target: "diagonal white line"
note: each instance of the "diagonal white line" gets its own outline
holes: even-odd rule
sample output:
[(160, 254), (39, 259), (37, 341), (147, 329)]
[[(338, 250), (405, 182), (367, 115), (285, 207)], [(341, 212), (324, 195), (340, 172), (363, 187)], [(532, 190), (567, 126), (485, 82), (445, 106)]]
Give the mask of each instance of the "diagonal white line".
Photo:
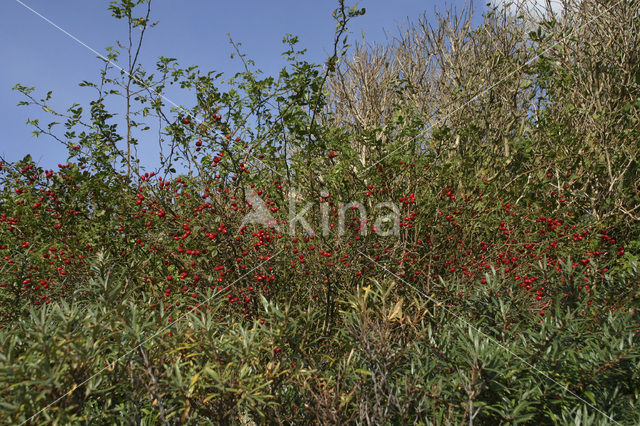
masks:
[(105, 57), (97, 51), (79, 39), (56, 24), (41, 14), (24, 3), (20, 0), (14, 0), (18, 3), (42, 19), (66, 35), (92, 52), (105, 61), (111, 64), (115, 67), (129, 75), (126, 71), (116, 64), (112, 62)]
[(407, 281), (391, 271), (371, 257), (358, 249), (359, 253), (391, 275), (400, 280), (415, 291), (438, 306), (442, 306), (444, 310), (460, 320), (480, 334), (481, 334), (500, 347), (515, 358), (521, 361), (532, 370), (560, 386), (565, 390), (598, 412), (617, 424), (621, 424), (606, 413), (596, 407), (572, 391), (566, 386), (552, 378), (546, 373), (540, 370), (518, 355), (513, 352), (494, 338), (481, 330), (457, 314), (453, 312), (441, 302), (428, 295)]
[[(124, 358), (148, 342), (156, 338), (161, 333), (174, 325), (192, 312), (186, 312), (170, 324), (163, 327), (158, 330), (152, 335), (118, 358), (109, 365), (105, 367), (86, 379), (64, 394), (37, 412), (19, 425), (23, 425), (35, 418), (43, 412), (63, 399), (70, 395), (79, 388), (104, 371), (119, 362)], [(282, 249), (266, 260), (244, 274), (231, 283), (227, 285), (221, 290), (213, 294), (202, 302), (204, 304), (206, 303), (224, 291), (224, 288), (230, 287), (254, 271), (280, 254), (285, 249)]]
[[(571, 37), (572, 33), (566, 36), (561, 38), (552, 45), (538, 53), (518, 68), (504, 77), (494, 84), (474, 95), (471, 99), (464, 103), (453, 111), (447, 114), (443, 117), (437, 120), (434, 125), (440, 125), (448, 118), (479, 98), (520, 71), (542, 55), (546, 53), (552, 49), (554, 45)], [(377, 160), (370, 166), (361, 171), (359, 175), (367, 171), (401, 149), (405, 148), (409, 143), (414, 142), (418, 138), (427, 135), (433, 127), (432, 124), (429, 129), (425, 130), (420, 134), (412, 139), (404, 143), (399, 147), (394, 150), (383, 157)], [(625, 0), (621, 0), (616, 3), (582, 25), (581, 27), (585, 27), (606, 13)], [(430, 118), (434, 118), (437, 113), (435, 113)]]
[[(131, 74), (116, 63), (115, 63), (84, 42), (32, 8), (20, 0), (14, 0), (18, 3), (72, 39), (96, 55), (103, 60), (116, 68), (134, 80), (140, 85), (145, 86), (144, 82), (134, 75)], [(177, 104), (166, 96), (162, 94), (159, 96), (168, 103), (177, 108), (186, 112), (190, 112), (186, 108)], [(271, 167), (261, 160), (253, 155), (251, 155), (252, 158), (280, 176), (285, 177), (280, 172)], [(199, 124), (203, 123), (196, 118), (194, 121)]]

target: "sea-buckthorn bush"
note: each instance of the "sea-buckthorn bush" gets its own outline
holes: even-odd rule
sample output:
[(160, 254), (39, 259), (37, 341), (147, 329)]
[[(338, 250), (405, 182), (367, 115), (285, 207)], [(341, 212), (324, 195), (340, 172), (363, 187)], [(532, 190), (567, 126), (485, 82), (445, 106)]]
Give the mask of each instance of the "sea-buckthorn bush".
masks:
[[(638, 30), (637, 4), (627, 1), (605, 7), (594, 1), (568, 2), (566, 17), (514, 15), (492, 8), (474, 28), (468, 11), (441, 15), (435, 25), (409, 24), (386, 47), (348, 46), (348, 24), (365, 11), (338, 1), (333, 52), (324, 65), (308, 62), (296, 36), (284, 36), (286, 67), (276, 76), (265, 76), (234, 42), (242, 70), (230, 78), (160, 56), (151, 74), (136, 61), (144, 33), (153, 27), (150, 1), (111, 1), (109, 10), (140, 36), (107, 49), (97, 83), (82, 82), (97, 95), (90, 105), (57, 109), (51, 91), (41, 97), (34, 88), (17, 84), (25, 105), (38, 106), (54, 115), (52, 124), (29, 119), (35, 133), (65, 145), (70, 155), (55, 168), (42, 167), (30, 157), (0, 163), (0, 374), (3, 384), (0, 418), (5, 423), (285, 423), (450, 424), (639, 423), (640, 382), (638, 257), (640, 253), (638, 149)], [(169, 108), (165, 97), (172, 85), (193, 95), (194, 105)], [(158, 131), (158, 165), (153, 169), (136, 155)], [(129, 63), (122, 73), (114, 64)], [(111, 111), (121, 101), (125, 110)]]

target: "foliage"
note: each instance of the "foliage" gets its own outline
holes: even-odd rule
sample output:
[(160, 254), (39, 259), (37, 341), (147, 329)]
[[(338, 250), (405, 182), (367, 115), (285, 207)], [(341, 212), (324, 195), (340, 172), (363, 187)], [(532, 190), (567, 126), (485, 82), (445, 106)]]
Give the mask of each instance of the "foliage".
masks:
[[(332, 54), (324, 65), (307, 62), (295, 36), (284, 36), (286, 66), (277, 76), (264, 76), (234, 43), (243, 70), (230, 78), (160, 57), (152, 74), (137, 62), (145, 31), (152, 26), (150, 1), (111, 1), (110, 13), (129, 24), (129, 42), (107, 49), (98, 83), (81, 82), (97, 94), (88, 109), (75, 104), (62, 113), (53, 108), (51, 91), (39, 100), (33, 88), (16, 84), (27, 104), (41, 107), (65, 123), (31, 121), (37, 135), (45, 134), (69, 148), (68, 162), (46, 171), (30, 158), (0, 164), (0, 371), (3, 384), (0, 418), (3, 422), (73, 423), (101, 420), (112, 423), (421, 423), (638, 423), (640, 384), (638, 248), (638, 110), (637, 5), (625, 1), (604, 9), (596, 2), (568, 3), (570, 14), (539, 19), (492, 9), (475, 29), (469, 12), (443, 14), (434, 28), (421, 21), (383, 49), (348, 51), (348, 22), (365, 12), (340, 1), (334, 15), (337, 25)], [(138, 141), (148, 137), (158, 121), (159, 168), (149, 172), (137, 157)], [(194, 106), (168, 106), (167, 89), (173, 84), (193, 94)], [(260, 209), (275, 222), (246, 222)], [(116, 100), (122, 100), (122, 117), (110, 110)], [(394, 205), (398, 217), (382, 222)], [(124, 56), (127, 68), (114, 66)]]

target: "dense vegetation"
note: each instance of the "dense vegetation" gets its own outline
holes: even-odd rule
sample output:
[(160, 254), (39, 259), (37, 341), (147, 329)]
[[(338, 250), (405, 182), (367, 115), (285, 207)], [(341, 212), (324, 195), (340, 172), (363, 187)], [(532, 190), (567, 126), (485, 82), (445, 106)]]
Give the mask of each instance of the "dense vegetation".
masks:
[[(308, 63), (294, 36), (284, 38), (288, 66), (277, 76), (265, 76), (237, 49), (244, 70), (230, 78), (194, 67), (181, 68), (174, 58), (159, 58), (154, 74), (142, 69), (137, 59), (145, 32), (152, 27), (150, 1), (112, 1), (110, 12), (130, 25), (130, 42), (108, 49), (98, 81), (81, 83), (97, 94), (91, 105), (56, 110), (50, 92), (41, 98), (34, 88), (17, 85), (27, 104), (41, 107), (53, 114), (53, 124), (30, 120), (37, 133), (66, 145), (70, 156), (55, 170), (45, 170), (29, 157), (0, 165), (0, 420), (6, 423), (228, 423), (503, 424), (639, 424), (640, 416), (639, 282), (637, 261), (640, 254), (640, 13), (635, 0), (567, 2), (565, 15), (510, 14), (494, 8), (474, 28), (469, 10), (444, 13), (434, 25), (423, 19), (402, 28), (385, 46), (347, 45), (348, 23), (365, 11), (338, 3), (334, 52), (324, 65)], [(158, 138), (160, 167), (151, 172), (137, 158), (138, 141)], [(192, 107), (168, 107), (165, 93), (170, 84), (194, 94)]]

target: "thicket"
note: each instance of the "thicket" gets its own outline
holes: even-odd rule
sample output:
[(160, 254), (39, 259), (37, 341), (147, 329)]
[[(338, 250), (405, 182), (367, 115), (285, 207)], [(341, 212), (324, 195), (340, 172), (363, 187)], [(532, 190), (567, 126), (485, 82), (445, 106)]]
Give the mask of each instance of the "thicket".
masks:
[[(430, 24), (425, 17), (404, 25), (386, 45), (348, 44), (348, 24), (365, 10), (338, 3), (333, 53), (324, 64), (309, 63), (295, 36), (283, 38), (288, 65), (276, 76), (264, 76), (236, 45), (243, 70), (231, 77), (179, 65), (176, 59), (159, 57), (154, 72), (145, 71), (138, 60), (145, 32), (153, 27), (150, 0), (110, 2), (111, 14), (129, 25), (128, 41), (107, 49), (98, 81), (80, 83), (96, 94), (89, 106), (54, 107), (51, 91), (41, 97), (32, 86), (16, 85), (26, 104), (43, 108), (54, 116), (51, 123), (29, 120), (37, 135), (47, 136), (69, 148), (67, 162), (47, 171), (30, 158), (0, 164), (0, 419), (7, 423), (222, 423), (507, 424), (637, 424), (640, 420), (639, 299), (640, 211), (640, 30), (639, 2), (566, 1), (563, 13), (491, 10), (473, 27), (471, 10), (447, 11)], [(140, 140), (158, 139), (160, 167), (151, 171), (136, 158)], [(164, 94), (172, 84), (193, 95), (193, 105), (174, 107)], [(247, 223), (246, 216), (255, 213), (259, 199), (276, 224)], [(289, 220), (293, 201), (294, 217), (312, 203), (303, 216), (316, 234)], [(361, 203), (369, 216), (362, 218), (352, 202)], [(325, 233), (322, 213), (329, 215)]]

